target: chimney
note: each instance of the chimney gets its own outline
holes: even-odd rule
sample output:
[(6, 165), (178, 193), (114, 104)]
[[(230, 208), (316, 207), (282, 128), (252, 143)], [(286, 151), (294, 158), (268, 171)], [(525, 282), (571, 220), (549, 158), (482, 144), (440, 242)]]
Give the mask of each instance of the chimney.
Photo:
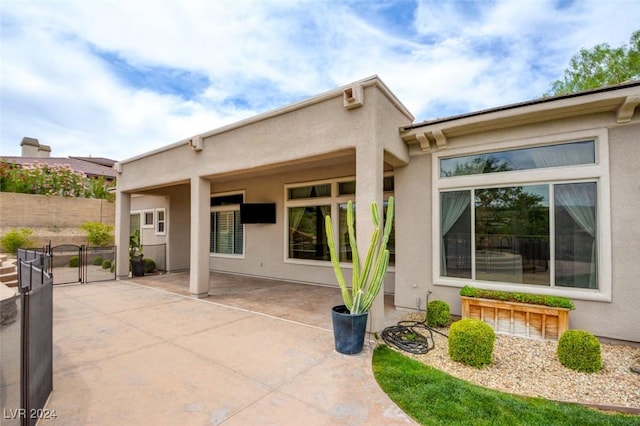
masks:
[(37, 155), (37, 157), (42, 158), (49, 158), (50, 156), (51, 151), (51, 147), (48, 145), (39, 145)]
[[(22, 149), (21, 154), (22, 157), (38, 157), (42, 156), (39, 153), (40, 145), (38, 139), (27, 137), (23, 137), (20, 145)], [(50, 147), (49, 150), (50, 153)]]

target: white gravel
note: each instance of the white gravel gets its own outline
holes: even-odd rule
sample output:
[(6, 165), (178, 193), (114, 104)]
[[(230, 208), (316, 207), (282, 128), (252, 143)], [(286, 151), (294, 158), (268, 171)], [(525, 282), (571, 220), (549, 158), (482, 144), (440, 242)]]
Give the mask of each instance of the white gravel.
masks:
[[(558, 360), (556, 354), (557, 342), (530, 339), (498, 334), (495, 341), (492, 364), (482, 369), (478, 369), (453, 361), (448, 357), (448, 339), (434, 332), (435, 349), (423, 355), (408, 355), (461, 379), (489, 388), (526, 396), (541, 397), (547, 399), (597, 405), (627, 407), (640, 409), (640, 375), (629, 370), (632, 365), (640, 366), (640, 349), (625, 345), (601, 344), (601, 351), (604, 368), (596, 373), (580, 373), (563, 366)], [(437, 329), (447, 334), (448, 328)]]

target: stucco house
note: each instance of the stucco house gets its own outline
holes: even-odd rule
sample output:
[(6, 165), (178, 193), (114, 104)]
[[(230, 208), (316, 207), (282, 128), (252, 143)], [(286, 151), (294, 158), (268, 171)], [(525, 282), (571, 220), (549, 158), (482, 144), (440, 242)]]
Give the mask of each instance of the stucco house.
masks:
[[(377, 75), (277, 110), (262, 114), (117, 163), (116, 238), (120, 248), (128, 245), (131, 212), (156, 209), (150, 195), (161, 201), (162, 237), (167, 241), (167, 271), (189, 270), (190, 293), (197, 298), (208, 294), (210, 270), (324, 285), (336, 285), (326, 243), (323, 217), (330, 213), (345, 267), (351, 258), (344, 240), (344, 208), (349, 199), (355, 200), (357, 231), (360, 248), (366, 247), (372, 230), (368, 206), (373, 201), (382, 205), (391, 194), (396, 200), (395, 230), (391, 246), (393, 259), (383, 287), (399, 308), (415, 309), (429, 289), (435, 298), (449, 302), (453, 314), (460, 314), (459, 290), (463, 285), (570, 297), (577, 307), (571, 314), (571, 328), (583, 328), (603, 338), (640, 342), (640, 280), (640, 227), (636, 225), (640, 204), (640, 112), (640, 80), (566, 96), (546, 98), (447, 118), (415, 123), (414, 118)], [(381, 295), (372, 312), (374, 331), (385, 326)], [(119, 250), (118, 277), (127, 276), (127, 251)]]

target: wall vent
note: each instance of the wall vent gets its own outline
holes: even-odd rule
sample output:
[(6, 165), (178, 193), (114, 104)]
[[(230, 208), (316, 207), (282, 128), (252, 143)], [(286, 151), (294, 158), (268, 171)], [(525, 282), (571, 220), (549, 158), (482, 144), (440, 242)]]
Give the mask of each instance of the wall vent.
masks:
[(204, 146), (203, 138), (200, 136), (195, 136), (194, 138), (190, 139), (189, 144), (193, 151), (195, 152), (199, 152), (203, 150)]
[(351, 109), (359, 107), (363, 105), (363, 89), (361, 85), (357, 85), (343, 89), (343, 104), (346, 109)]

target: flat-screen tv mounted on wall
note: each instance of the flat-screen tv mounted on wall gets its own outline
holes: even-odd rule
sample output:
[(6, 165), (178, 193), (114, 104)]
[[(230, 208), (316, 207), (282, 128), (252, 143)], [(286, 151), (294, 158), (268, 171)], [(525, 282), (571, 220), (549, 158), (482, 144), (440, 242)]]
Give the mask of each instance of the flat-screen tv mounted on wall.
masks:
[(242, 224), (276, 224), (276, 203), (242, 203), (240, 206), (240, 215)]

